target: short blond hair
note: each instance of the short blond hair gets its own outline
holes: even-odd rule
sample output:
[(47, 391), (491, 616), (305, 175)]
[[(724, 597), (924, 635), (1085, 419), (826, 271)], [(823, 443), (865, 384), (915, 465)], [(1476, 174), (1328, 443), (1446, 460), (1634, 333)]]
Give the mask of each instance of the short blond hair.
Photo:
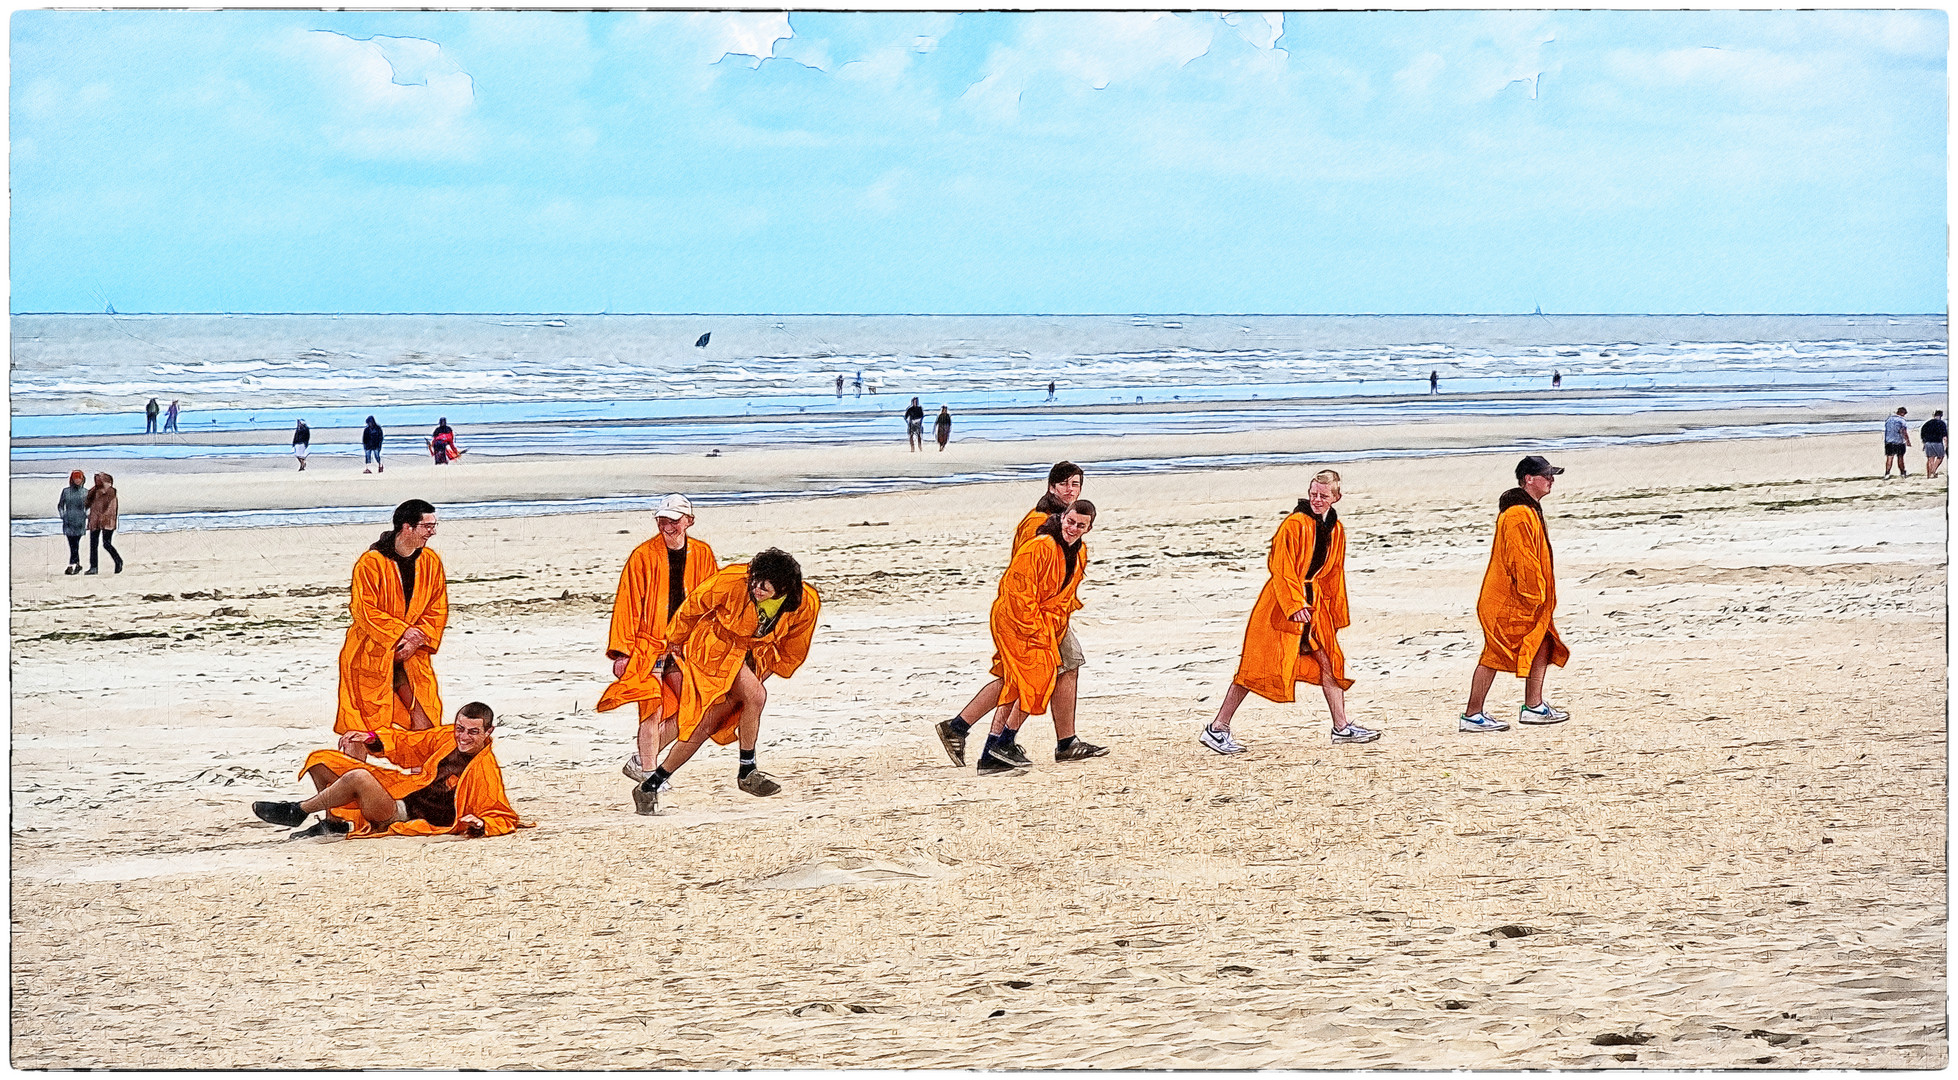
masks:
[(1322, 483), (1329, 487), (1334, 496), (1338, 497), (1342, 494), (1340, 474), (1332, 469), (1324, 469), (1313, 476), (1311, 483)]

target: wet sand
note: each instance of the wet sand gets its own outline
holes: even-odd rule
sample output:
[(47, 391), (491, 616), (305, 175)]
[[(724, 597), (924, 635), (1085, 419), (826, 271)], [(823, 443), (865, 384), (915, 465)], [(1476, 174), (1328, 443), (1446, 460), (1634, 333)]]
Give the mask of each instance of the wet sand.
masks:
[[(1229, 678), (1272, 528), (1302, 491), (1311, 466), (1087, 479), (1101, 513), (1077, 626), (1087, 652), (1080, 729), (1110, 756), (1001, 778), (951, 768), (930, 732), (984, 680), (987, 610), (1010, 528), (1039, 493), (1038, 482), (714, 508), (695, 528), (727, 560), (776, 544), (799, 555), (826, 608), (809, 665), (772, 689), (760, 758), (786, 790), (765, 801), (736, 792), (731, 751), (703, 751), (652, 820), (634, 816), (619, 768), (633, 720), (595, 712), (609, 599), (626, 551), (653, 530), (650, 513), (447, 523), (434, 541), (450, 568), (453, 621), (437, 666), (449, 707), (480, 696), (502, 714), (496, 745), (514, 802), (538, 827), (493, 840), (294, 842), (250, 817), (250, 799), (295, 796), (304, 752), (328, 744), (348, 568), (377, 525), (124, 536), (126, 574), (63, 578), (61, 539), (13, 540), (13, 1064), (19, 1068), (466, 1067), (1939, 1068), (1945, 1066), (1945, 480), (1874, 480), (1875, 440), (1860, 435), (1574, 450), (1547, 507), (1572, 662), (1549, 680), (1571, 723), (1478, 736), (1453, 731), (1480, 642), (1472, 607), (1513, 454), (1370, 461), (1344, 466), (1354, 624), (1345, 634), (1354, 719), (1387, 732), (1375, 745), (1330, 746), (1322, 702), (1246, 703), (1235, 729), (1251, 752), (1221, 759), (1194, 741)], [(757, 453), (698, 458), (476, 462), (436, 475), (235, 466), (122, 480), (125, 511), (291, 503), (301, 478), (386, 503), (418, 493), (436, 500), (805, 479), (866, 462)], [(1124, 444), (954, 444), (973, 461), (1134, 456)], [(1258, 449), (1363, 447), (1387, 431), (1261, 434)], [(1466, 422), (1421, 432), (1436, 445), (1496, 439), (1492, 426)], [(1614, 418), (1564, 418), (1529, 427), (1595, 433)], [(1513, 715), (1521, 685), (1502, 678), (1490, 711)], [(1021, 740), (1041, 760), (1052, 734), (1036, 719)], [(1243, 452), (1242, 437), (1211, 437), (1209, 453)]]

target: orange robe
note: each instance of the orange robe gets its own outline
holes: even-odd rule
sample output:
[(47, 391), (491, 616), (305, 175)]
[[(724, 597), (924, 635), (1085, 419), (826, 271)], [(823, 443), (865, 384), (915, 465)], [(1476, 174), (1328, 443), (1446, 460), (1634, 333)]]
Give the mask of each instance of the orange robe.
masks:
[[(457, 780), (455, 799), (457, 823), (447, 829), (422, 820), (396, 821), (378, 829), (369, 824), (356, 807), (332, 808), (328, 814), (355, 823), (355, 836), (465, 834), (468, 828), (460, 819), (469, 815), (484, 821), (484, 836), (501, 835), (532, 823), (520, 821), (509, 802), (491, 740), (473, 758)], [(397, 802), (434, 781), (440, 760), (455, 749), (454, 726), (442, 725), (418, 731), (382, 728), (373, 732), (383, 745), (383, 753), (398, 769), (362, 761), (335, 750), (318, 750), (309, 755), (300, 772), (302, 780), (315, 765), (324, 765), (338, 777), (353, 769), (364, 769), (373, 774)], [(410, 774), (408, 767), (421, 770)]]
[(1570, 653), (1553, 626), (1556, 592), (1552, 554), (1539, 506), (1519, 488), (1504, 494), (1499, 504), (1499, 515), (1491, 555), (1478, 599), (1477, 612), (1486, 640), (1479, 664), (1527, 678), (1535, 655), (1546, 638), (1551, 642), (1550, 663), (1565, 666)]
[(1002, 705), (1016, 702), (1027, 715), (1045, 714), (1057, 675), (1060, 660), (1059, 645), (1071, 614), (1083, 606), (1076, 595), (1089, 563), (1085, 542), (1078, 549), (1074, 573), (1069, 575), (1060, 542), (1049, 535), (1037, 534), (1017, 551), (1011, 565), (1000, 581), (998, 595), (991, 609), (989, 623), (996, 650), (998, 673), (1004, 682), (999, 701)]
[[(758, 676), (790, 678), (806, 659), (821, 608), (817, 590), (805, 583), (799, 608), (781, 613), (768, 634), (758, 635), (759, 612), (748, 589), (746, 562), (726, 565), (693, 591), (674, 617), (668, 629), (669, 639), (684, 642), (681, 665), (683, 680), (677, 716), (678, 738), (688, 741), (708, 708), (728, 694), (744, 662), (748, 662)], [(717, 743), (726, 744), (736, 739), (737, 718), (731, 714), (711, 736)]]
[(353, 618), (338, 660), (340, 673), (336, 733), (410, 726), (410, 717), (393, 690), (394, 646), (410, 626), (420, 629), (428, 641), (402, 662), (417, 703), (438, 726), (445, 720), (431, 658), (440, 648), (448, 614), (445, 573), (441, 559), (433, 550), (424, 546), (416, 564), (414, 597), (411, 604), (404, 598), (400, 573), (391, 558), (371, 549), (361, 554), (354, 567), (349, 607)]
[[(1034, 536), (1050, 515), (1046, 512), (1037, 508), (1028, 513), (1016, 527), (1009, 557), (1009, 570), (1011, 565), (1012, 554), (1016, 553)], [(999, 652), (995, 651), (989, 673), (996, 678), (1004, 678), (1004, 662)]]
[[(1344, 571), (1345, 530), (1333, 513), (1323, 563), (1309, 578), (1319, 523), (1310, 513), (1296, 510), (1285, 518), (1272, 538), (1267, 563), (1269, 577), (1257, 599), (1247, 625), (1239, 668), (1232, 681), (1273, 702), (1294, 702), (1296, 683), (1320, 684), (1323, 672), (1313, 652), (1323, 648), (1331, 662), (1334, 681), (1344, 690), (1354, 685), (1345, 675), (1344, 657), (1337, 640), (1337, 631), (1351, 625)], [(1304, 608), (1310, 611), (1310, 624), (1291, 623), (1289, 615)]]
[[(653, 670), (653, 663), (668, 652), (669, 553), (662, 537), (655, 536), (635, 548), (624, 567), (615, 598), (607, 649), (608, 658), (630, 657), (625, 674), (610, 684), (595, 706), (599, 712), (609, 711), (627, 703), (664, 701), (664, 712), (671, 714), (678, 705)], [(705, 543), (689, 537), (683, 587), (688, 594), (714, 574), (718, 566), (712, 549)]]

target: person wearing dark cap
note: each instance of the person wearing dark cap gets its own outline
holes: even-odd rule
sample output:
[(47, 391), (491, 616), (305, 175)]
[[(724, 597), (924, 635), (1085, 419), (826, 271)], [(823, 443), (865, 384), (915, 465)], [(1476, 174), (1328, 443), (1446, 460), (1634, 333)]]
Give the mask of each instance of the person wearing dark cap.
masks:
[(1548, 703), (1543, 692), (1548, 665), (1565, 666), (1570, 653), (1553, 625), (1556, 596), (1553, 559), (1541, 506), (1562, 470), (1536, 454), (1523, 458), (1514, 470), (1519, 486), (1501, 495), (1494, 543), (1476, 607), (1485, 636), (1485, 646), (1472, 678), (1467, 706), (1458, 723), (1462, 732), (1491, 732), (1507, 730), (1510, 725), (1487, 714), (1484, 702), (1498, 671), (1510, 671), (1526, 681), (1519, 723), (1550, 724), (1567, 720), (1570, 714)]

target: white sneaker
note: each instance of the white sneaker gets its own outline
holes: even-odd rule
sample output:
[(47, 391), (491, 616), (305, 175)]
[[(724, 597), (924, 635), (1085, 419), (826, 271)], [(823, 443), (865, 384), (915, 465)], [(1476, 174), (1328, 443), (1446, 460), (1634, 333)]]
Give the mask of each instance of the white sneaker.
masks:
[(1537, 707), (1524, 706), (1519, 709), (1519, 723), (1537, 725), (1561, 723), (1569, 719), (1569, 713), (1554, 706), (1546, 700)]
[(1246, 748), (1234, 740), (1229, 730), (1221, 732), (1216, 731), (1207, 723), (1200, 731), (1199, 740), (1201, 744), (1219, 754), (1229, 755), (1245, 752)]
[(1344, 729), (1334, 729), (1331, 734), (1332, 742), (1337, 743), (1365, 743), (1374, 741), (1379, 739), (1381, 733), (1376, 730), (1367, 729), (1355, 724), (1350, 724)]
[(1480, 712), (1473, 714), (1463, 714), (1459, 719), (1458, 732), (1498, 732), (1508, 730), (1509, 724), (1492, 717), (1485, 712)]
[[(629, 755), (622, 768), (622, 774), (635, 783), (643, 783), (649, 774), (643, 769), (639, 756), (636, 751)], [(663, 794), (672, 791), (670, 779), (662, 782), (658, 789), (658, 793)]]

